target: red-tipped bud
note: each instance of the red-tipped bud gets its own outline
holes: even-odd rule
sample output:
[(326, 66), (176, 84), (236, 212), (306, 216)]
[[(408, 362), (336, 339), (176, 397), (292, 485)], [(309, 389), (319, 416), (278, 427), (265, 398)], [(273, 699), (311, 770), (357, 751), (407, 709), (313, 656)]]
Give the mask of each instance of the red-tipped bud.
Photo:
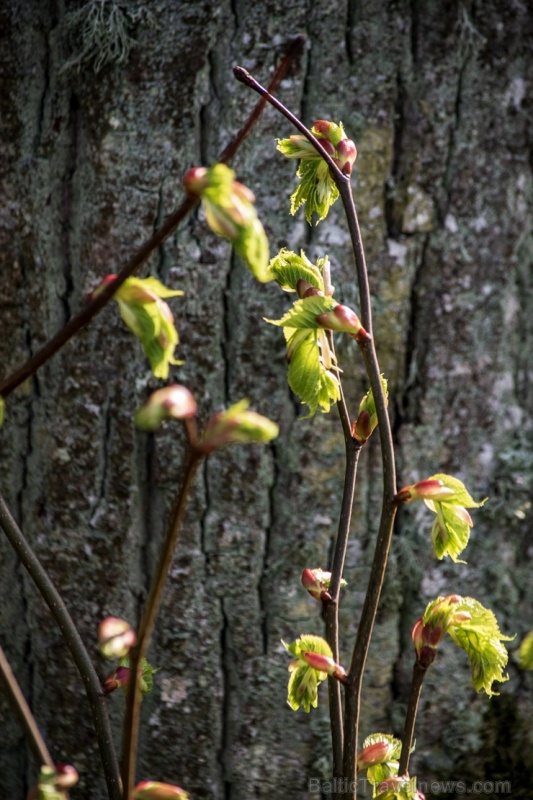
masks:
[(394, 749), (394, 744), (389, 741), (379, 741), (369, 745), (361, 750), (357, 758), (357, 765), (358, 769), (365, 769), (371, 766), (389, 761), (393, 755)]
[(312, 597), (320, 601), (325, 602), (331, 601), (331, 596), (328, 590), (329, 582), (331, 578), (331, 573), (318, 569), (313, 569), (305, 568), (302, 573), (301, 580), (302, 584)]
[(78, 772), (72, 765), (64, 764), (56, 764), (55, 767), (56, 773), (55, 782), (56, 786), (62, 789), (67, 789), (73, 787), (78, 782), (79, 778)]
[(357, 420), (352, 425), (351, 432), (353, 438), (363, 444), (367, 441), (373, 430), (371, 422), (371, 417), (368, 411), (362, 410), (359, 414)]
[(316, 316), (316, 320), (320, 327), (330, 330), (349, 333), (356, 340), (361, 341), (370, 338), (368, 334), (361, 324), (360, 320), (353, 310), (346, 306), (337, 304), (332, 311), (323, 313)]
[(333, 145), (326, 139), (318, 138), (319, 143), (321, 144), (324, 149), (332, 158), (335, 157), (335, 149)]
[(312, 668), (322, 672), (324, 672), (342, 682), (346, 677), (346, 672), (344, 668), (335, 662), (333, 658), (316, 652), (302, 652), (301, 656)]
[(189, 196), (198, 196), (208, 186), (207, 173), (207, 168), (203, 167), (193, 167), (186, 172), (183, 179), (184, 188)]
[(267, 418), (255, 412), (248, 410), (248, 400), (242, 400), (225, 411), (215, 414), (207, 423), (202, 441), (198, 445), (198, 449), (207, 455), (224, 445), (234, 443), (248, 443), (257, 442), (264, 443), (276, 438), (279, 432), (278, 426)]
[(324, 296), (324, 292), (320, 290), (315, 287), (311, 287), (305, 291), (302, 298), (306, 298), (312, 296)]
[(133, 800), (188, 800), (188, 793), (184, 790), (177, 786), (159, 782), (151, 781), (142, 781), (135, 786), (133, 794)]
[(197, 412), (197, 405), (194, 397), (188, 389), (181, 385), (171, 385), (153, 393), (145, 404), (135, 413), (135, 423), (139, 428), (147, 430), (155, 430), (165, 419), (188, 419), (195, 416)]
[(314, 122), (313, 129), (315, 133), (319, 134), (327, 139), (329, 135), (332, 124), (330, 121), (322, 120), (318, 120)]
[(350, 165), (350, 172), (344, 174), (351, 174), (351, 168), (357, 157), (357, 150), (353, 141), (346, 138), (340, 141), (337, 146), (337, 159), (341, 169), (347, 165)]
[(423, 617), (416, 621), (412, 631), (412, 637), (417, 655), (417, 660), (423, 667), (427, 668), (434, 660), (436, 656), (438, 646), (444, 635), (445, 629), (438, 626), (434, 628), (430, 623), (423, 624)]
[(307, 291), (312, 288), (313, 288), (311, 283), (304, 279), (299, 279), (296, 284), (296, 290), (299, 298), (302, 299)]
[(106, 658), (123, 658), (136, 643), (136, 634), (127, 621), (114, 617), (109, 617), (101, 621), (98, 632), (98, 642), (100, 650)]
[(435, 479), (427, 479), (410, 486), (404, 487), (399, 491), (395, 498), (397, 502), (409, 502), (416, 499), (438, 501), (444, 501), (456, 493), (454, 490), (444, 485), (443, 481)]
[(103, 682), (102, 687), (104, 694), (108, 694), (127, 685), (130, 679), (131, 670), (128, 667), (120, 666)]

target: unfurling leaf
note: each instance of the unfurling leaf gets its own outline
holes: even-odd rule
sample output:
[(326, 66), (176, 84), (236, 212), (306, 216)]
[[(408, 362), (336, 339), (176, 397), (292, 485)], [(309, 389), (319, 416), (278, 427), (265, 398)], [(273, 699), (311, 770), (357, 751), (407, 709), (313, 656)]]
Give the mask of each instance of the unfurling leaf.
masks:
[(364, 740), (362, 749), (357, 756), (357, 770), (367, 769), (367, 778), (372, 785), (376, 786), (392, 776), (397, 775), (402, 746), (401, 741), (388, 734), (375, 733), (371, 735)]
[(283, 290), (289, 292), (297, 291), (297, 285), (299, 280), (305, 280), (313, 287), (323, 292), (324, 290), (324, 283), (322, 275), (324, 266), (328, 261), (328, 257), (318, 260), (316, 265), (311, 263), (307, 258), (303, 250), (301, 251), (299, 256), (294, 252), (283, 249), (270, 262), (270, 268), (276, 281)]
[[(174, 359), (174, 351), (178, 341), (178, 335), (170, 308), (163, 298), (183, 295), (183, 291), (167, 289), (158, 279), (151, 277), (145, 279), (128, 278), (113, 295), (113, 299), (117, 301), (123, 321), (139, 340), (155, 377), (166, 379), (169, 373), (169, 365), (182, 363)], [(97, 295), (109, 282), (115, 279), (117, 275), (108, 275), (92, 295)]]
[[(301, 159), (296, 175), (300, 178), (300, 183), (291, 197), (291, 213), (294, 214), (302, 204), (306, 205), (305, 214), (307, 222), (311, 224), (314, 211), (318, 216), (317, 223), (326, 217), (330, 208), (339, 196), (338, 189), (330, 173), (328, 165), (306, 137), (302, 135), (292, 135), (289, 139), (277, 140), (277, 148), (285, 157)], [(345, 137), (343, 126), (324, 120), (315, 121), (311, 132), (324, 148), (344, 174), (350, 175), (357, 153), (354, 143)]]
[(487, 498), (479, 502), (474, 501), (462, 482), (454, 477), (444, 474), (437, 474), (416, 484), (402, 488), (395, 498), (397, 502), (409, 502), (415, 499), (423, 499), (428, 508), (436, 513), (436, 518), (432, 526), (431, 536), (435, 552), (439, 560), (448, 555), (454, 562), (465, 563), (459, 561), (458, 557), (466, 547), (468, 543), (473, 522), (467, 508), (478, 508), (486, 502)]
[[(466, 652), (470, 662), (473, 684), (477, 692), (484, 690), (489, 696), (496, 694), (492, 689), (493, 681), (504, 682), (509, 679), (503, 672), (507, 664), (508, 658), (507, 648), (501, 643), (514, 639), (502, 634), (494, 614), (473, 598), (452, 595), (447, 597), (440, 597), (428, 604), (424, 616), (414, 624), (413, 638), (417, 652), (417, 659), (427, 667), (434, 658), (434, 654), (439, 643), (445, 633), (449, 633), (454, 642)], [(433, 656), (428, 655), (433, 649)]]
[(269, 266), (269, 247), (266, 235), (253, 204), (255, 199), (253, 194), (247, 187), (235, 180), (235, 173), (224, 164), (216, 164), (209, 168), (196, 167), (189, 170), (184, 177), (184, 184), (188, 193), (201, 199), (209, 227), (217, 234), (230, 240), (236, 252), (246, 263), (257, 280), (266, 283), (274, 278)]
[(165, 419), (188, 419), (195, 416), (197, 412), (197, 404), (192, 394), (185, 386), (175, 384), (153, 392), (146, 403), (135, 412), (135, 425), (142, 430), (155, 430)]
[(305, 659), (303, 654), (313, 653), (330, 659), (334, 658), (330, 647), (323, 638), (312, 635), (304, 635), (290, 645), (283, 643), (288, 652), (296, 658), (289, 666), (291, 676), (289, 680), (287, 701), (293, 710), (297, 710), (302, 704), (306, 712), (310, 712), (311, 707), (316, 708), (318, 703), (318, 685), (327, 678), (327, 672), (321, 669), (314, 669)]
[[(378, 422), (375, 402), (372, 389), (369, 389), (360, 402), (358, 416), (352, 427), (351, 431), (353, 438), (362, 444), (366, 442), (377, 426)], [(380, 379), (383, 393), (388, 406), (388, 390), (387, 379), (381, 374)]]
[(279, 429), (276, 423), (265, 417), (253, 411), (248, 410), (249, 401), (244, 399), (227, 409), (214, 415), (207, 423), (201, 442), (197, 445), (198, 449), (207, 455), (225, 445), (235, 443), (266, 443), (277, 437), (279, 433)]

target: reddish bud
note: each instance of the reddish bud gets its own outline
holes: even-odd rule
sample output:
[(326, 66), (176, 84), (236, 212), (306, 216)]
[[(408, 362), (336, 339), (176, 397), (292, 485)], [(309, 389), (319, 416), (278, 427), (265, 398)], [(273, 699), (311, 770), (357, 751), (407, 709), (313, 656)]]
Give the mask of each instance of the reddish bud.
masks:
[(188, 793), (177, 786), (159, 782), (151, 781), (142, 781), (135, 786), (133, 794), (133, 800), (188, 800)]
[(127, 685), (130, 679), (130, 668), (122, 666), (120, 666), (103, 682), (102, 687), (104, 694), (108, 694)]
[(155, 430), (165, 419), (188, 419), (195, 416), (197, 412), (197, 404), (193, 395), (186, 387), (177, 384), (168, 386), (153, 393), (145, 404), (136, 411), (135, 418), (136, 425), (140, 428), (147, 430)]
[(78, 782), (79, 778), (78, 772), (72, 765), (64, 764), (56, 764), (55, 769), (57, 774), (55, 780), (56, 786), (62, 789), (67, 789), (72, 787)]
[(323, 602), (331, 601), (331, 596), (327, 588), (332, 574), (319, 569), (311, 569), (307, 568), (303, 570), (301, 578), (302, 584), (312, 597)]
[(314, 122), (313, 128), (314, 132), (321, 135), (327, 138), (329, 136), (331, 125), (331, 121), (322, 120), (318, 120)]
[(186, 172), (183, 179), (184, 188), (189, 196), (198, 196), (206, 187), (208, 183), (206, 176), (207, 176), (207, 168), (203, 167), (193, 167)]
[(357, 150), (353, 141), (346, 138), (340, 141), (337, 146), (337, 151), (339, 166), (343, 167), (348, 164), (352, 166), (356, 159), (357, 155)]
[(383, 763), (391, 759), (394, 749), (394, 745), (388, 741), (380, 741), (367, 746), (360, 751), (357, 758), (357, 765), (358, 769), (365, 769), (374, 765)]
[(346, 677), (346, 673), (345, 669), (334, 661), (334, 659), (328, 656), (314, 652), (302, 652), (301, 656), (312, 668), (322, 672), (324, 672), (342, 682)]
[(125, 620), (113, 617), (109, 617), (101, 621), (98, 632), (98, 644), (103, 655), (107, 658), (121, 658), (127, 655), (129, 649), (135, 645), (137, 637), (135, 632)]
[(444, 485), (443, 481), (435, 479), (426, 479), (415, 484), (402, 488), (398, 493), (395, 498), (397, 502), (409, 502), (415, 499), (419, 499), (437, 501), (445, 501), (455, 493), (454, 490)]
[(368, 440), (373, 430), (371, 423), (371, 417), (368, 411), (362, 410), (359, 414), (357, 420), (352, 425), (351, 432), (353, 438), (363, 444)]
[(370, 338), (368, 334), (361, 324), (360, 320), (353, 310), (348, 307), (341, 304), (337, 304), (332, 311), (323, 313), (316, 316), (316, 320), (320, 327), (330, 330), (349, 333), (353, 338), (359, 341)]

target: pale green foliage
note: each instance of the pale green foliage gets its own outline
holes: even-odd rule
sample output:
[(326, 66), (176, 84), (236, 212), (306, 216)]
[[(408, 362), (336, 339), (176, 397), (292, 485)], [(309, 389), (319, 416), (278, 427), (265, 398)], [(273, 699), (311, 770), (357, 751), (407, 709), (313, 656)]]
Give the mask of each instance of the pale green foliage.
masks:
[(299, 280), (305, 280), (312, 286), (321, 291), (324, 291), (324, 281), (322, 276), (324, 267), (328, 262), (328, 256), (318, 259), (316, 265), (309, 261), (302, 249), (299, 256), (295, 253), (284, 248), (270, 261), (270, 268), (276, 281), (284, 291), (291, 292), (296, 291), (296, 286)]
[(445, 487), (452, 489), (456, 492), (441, 501), (431, 500), (425, 500), (426, 505), (437, 515), (432, 527), (432, 540), (436, 555), (440, 559), (447, 555), (455, 562), (464, 563), (457, 558), (466, 547), (470, 537), (470, 529), (473, 524), (466, 508), (477, 508), (483, 505), (487, 498), (479, 502), (474, 501), (462, 482), (454, 477), (444, 474), (435, 474), (427, 480), (440, 480)]
[(248, 399), (243, 399), (226, 410), (216, 414), (208, 421), (199, 447), (207, 454), (227, 444), (238, 443), (266, 443), (277, 437), (279, 433), (279, 429), (276, 423), (256, 412), (248, 410), (249, 403)]
[[(473, 598), (465, 597), (456, 602), (449, 603), (449, 613), (445, 627), (456, 644), (465, 650), (470, 661), (473, 684), (477, 692), (484, 690), (489, 696), (496, 694), (492, 689), (493, 681), (504, 682), (509, 679), (503, 672), (508, 662), (508, 652), (502, 642), (510, 641), (514, 638), (503, 635), (499, 629), (495, 614)], [(428, 605), (423, 619), (425, 624), (429, 621), (436, 604), (442, 610), (444, 598), (439, 598)]]
[(291, 673), (289, 681), (287, 702), (293, 710), (298, 710), (303, 703), (305, 711), (309, 714), (311, 707), (316, 708), (318, 703), (318, 685), (327, 678), (327, 673), (314, 669), (300, 656), (304, 652), (317, 653), (332, 658), (333, 654), (330, 647), (323, 638), (312, 635), (304, 635), (289, 645), (283, 643), (288, 652), (297, 659), (288, 666)]
[[(153, 677), (161, 668), (154, 669), (144, 656), (141, 660), (141, 667), (140, 688), (143, 695), (150, 693), (153, 689)], [(122, 657), (119, 662), (119, 666), (126, 667), (131, 670), (131, 664), (129, 656)], [(128, 684), (126, 684), (126, 688), (128, 688)]]
[(286, 335), (289, 361), (288, 380), (290, 388), (309, 408), (309, 416), (313, 416), (319, 407), (326, 413), (330, 410), (331, 403), (336, 402), (340, 399), (340, 387), (338, 379), (332, 370), (337, 370), (335, 357), (329, 346), (326, 334), (317, 324), (316, 315), (332, 310), (338, 304), (331, 298), (319, 295), (313, 295), (296, 301), (286, 314), (279, 320), (265, 320), (272, 324), (284, 327)]
[(170, 364), (180, 364), (174, 358), (174, 351), (178, 341), (178, 335), (171, 310), (168, 305), (162, 298), (182, 295), (183, 291), (167, 289), (161, 282), (154, 278), (128, 278), (113, 296), (118, 304), (123, 321), (139, 340), (155, 377), (164, 379), (168, 378)]
[(377, 733), (369, 736), (364, 740), (361, 752), (358, 757), (358, 770), (367, 768), (367, 778), (374, 788), (374, 793), (378, 785), (387, 778), (397, 775), (402, 746), (401, 741), (388, 734)]
[(524, 669), (533, 669), (533, 631), (525, 636), (520, 646), (518, 653), (520, 666)]
[(253, 204), (254, 197), (251, 191), (235, 180), (235, 173), (224, 164), (216, 164), (207, 169), (198, 190), (205, 212), (207, 223), (215, 233), (229, 240), (237, 253), (246, 263), (256, 279), (261, 282), (271, 281), (273, 276), (269, 267), (269, 247), (266, 235)]
[[(327, 164), (304, 136), (294, 135), (287, 139), (277, 139), (277, 149), (288, 158), (297, 158), (301, 159), (296, 175), (301, 180), (291, 197), (291, 213), (294, 215), (301, 205), (305, 203), (305, 216), (308, 223), (312, 224), (313, 212), (318, 215), (317, 223), (326, 217), (330, 208), (338, 198), (339, 194), (337, 187), (331, 175)], [(338, 126), (330, 122), (329, 141), (335, 148), (345, 136), (342, 124)], [(318, 140), (326, 140), (314, 127), (310, 130)]]

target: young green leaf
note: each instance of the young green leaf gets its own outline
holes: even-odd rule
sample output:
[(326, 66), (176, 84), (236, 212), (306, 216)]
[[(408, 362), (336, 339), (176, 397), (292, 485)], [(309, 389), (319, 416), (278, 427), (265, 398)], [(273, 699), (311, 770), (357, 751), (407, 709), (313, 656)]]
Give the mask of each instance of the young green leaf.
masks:
[[(499, 629), (495, 614), (473, 598), (451, 595), (447, 597), (440, 597), (428, 604), (423, 617), (415, 623), (413, 630), (413, 638), (417, 652), (417, 659), (427, 667), (433, 660), (439, 643), (445, 633), (449, 633), (454, 642), (466, 652), (470, 661), (473, 684), (477, 692), (483, 690), (490, 696), (497, 693), (492, 690), (493, 681), (503, 682), (509, 679), (503, 673), (508, 661), (508, 654), (503, 642), (510, 641), (514, 638), (503, 635)], [(432, 656), (428, 658), (428, 651), (433, 651)]]
[(465, 563), (460, 561), (458, 557), (466, 547), (468, 543), (473, 522), (466, 508), (478, 508), (485, 503), (487, 498), (477, 503), (473, 499), (461, 481), (446, 474), (437, 474), (420, 483), (428, 486), (439, 484), (439, 491), (443, 496), (447, 489), (448, 491), (442, 500), (432, 499), (424, 499), (425, 504), (437, 515), (432, 527), (431, 536), (436, 555), (439, 560), (448, 555), (454, 562)]
[(374, 787), (391, 777), (397, 775), (402, 745), (401, 741), (388, 734), (377, 733), (367, 737), (363, 743), (363, 747), (357, 757), (357, 770), (367, 769), (367, 778)]
[(201, 199), (208, 225), (216, 234), (229, 239), (238, 255), (245, 261), (257, 280), (267, 282), (274, 279), (269, 267), (269, 247), (267, 238), (254, 206), (255, 197), (247, 187), (235, 180), (235, 173), (224, 164), (219, 163), (209, 168), (197, 167), (190, 169), (184, 177), (184, 184), (188, 193)]
[(521, 644), (518, 652), (519, 660), (519, 664), (522, 669), (533, 669), (533, 631), (531, 631), (524, 639)]
[[(182, 363), (174, 359), (174, 351), (179, 340), (172, 313), (164, 298), (183, 295), (183, 291), (167, 289), (158, 279), (152, 277), (141, 279), (133, 277), (127, 279), (113, 295), (113, 299), (118, 303), (121, 316), (125, 324), (139, 340), (155, 377), (166, 379), (169, 373), (169, 365)], [(110, 281), (115, 279), (116, 275), (108, 275), (92, 294), (96, 296)]]
[(303, 653), (316, 653), (331, 658), (333, 657), (332, 650), (323, 638), (312, 635), (305, 635), (289, 645), (282, 641), (287, 651), (296, 658), (289, 666), (291, 676), (289, 680), (287, 701), (293, 710), (298, 710), (303, 703), (305, 712), (310, 713), (311, 706), (316, 708), (318, 703), (318, 685), (327, 678), (327, 672), (315, 669), (308, 664), (303, 657)]
[(284, 291), (291, 292), (296, 291), (296, 287), (299, 280), (305, 280), (312, 286), (324, 292), (324, 282), (322, 276), (324, 266), (328, 261), (328, 257), (318, 260), (316, 265), (311, 263), (307, 258), (303, 250), (300, 252), (300, 256), (293, 252), (283, 248), (270, 262), (270, 268), (276, 281)]
[[(277, 149), (288, 158), (300, 158), (300, 164), (296, 174), (301, 180), (291, 198), (291, 213), (295, 214), (299, 207), (305, 203), (305, 215), (307, 222), (311, 224), (314, 212), (318, 215), (317, 223), (326, 217), (330, 208), (339, 196), (336, 184), (331, 176), (329, 166), (321, 157), (307, 138), (302, 135), (293, 135), (289, 139), (277, 140)], [(342, 124), (338, 125), (323, 119), (315, 122), (311, 132), (332, 158), (343, 173), (350, 176), (357, 153), (355, 146), (352, 141), (346, 138)]]
[[(340, 401), (340, 385), (336, 376), (325, 367), (319, 346), (319, 331), (311, 331), (299, 343), (292, 353), (288, 371), (288, 382), (291, 389), (309, 408), (309, 417), (313, 416), (319, 407), (325, 413), (329, 412), (331, 404)], [(294, 339), (303, 333), (298, 329), (293, 336)], [(288, 344), (288, 350), (291, 351), (292, 338)]]
[(296, 329), (301, 329), (318, 330), (320, 327), (316, 320), (317, 315), (333, 311), (337, 304), (336, 301), (329, 297), (318, 295), (314, 295), (296, 301), (286, 314), (279, 320), (264, 319), (267, 322), (274, 325)]

